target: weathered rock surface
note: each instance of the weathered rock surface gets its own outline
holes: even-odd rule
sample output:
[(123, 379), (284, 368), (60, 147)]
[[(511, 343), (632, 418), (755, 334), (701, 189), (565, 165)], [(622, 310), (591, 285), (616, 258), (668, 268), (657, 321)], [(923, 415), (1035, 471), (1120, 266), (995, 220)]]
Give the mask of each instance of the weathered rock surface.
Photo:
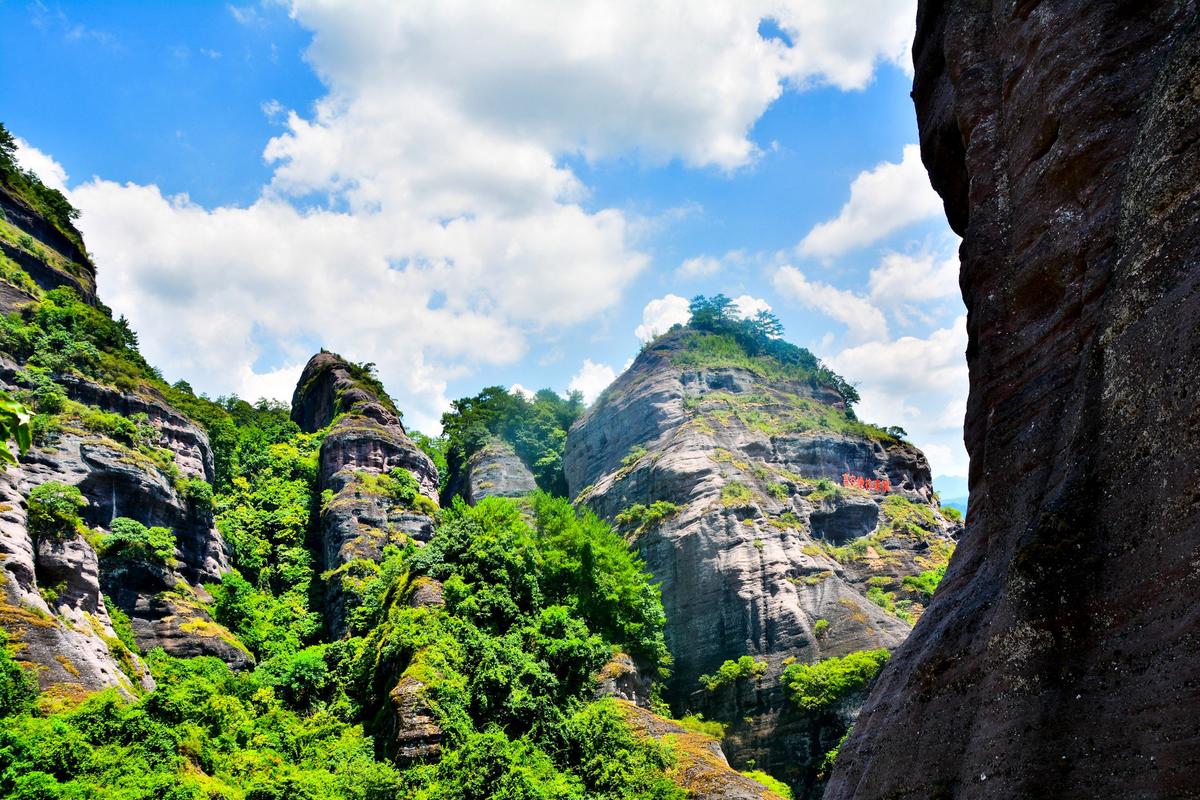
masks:
[[(9, 575), (5, 585), (10, 615), (30, 623), (16, 627), (6, 621), (5, 628), (29, 651), (28, 661), (36, 664), (43, 687), (76, 684), (87, 691), (114, 685), (130, 691), (132, 683), (151, 684), (140, 660), (124, 652), (111, 626), (103, 595), (109, 595), (130, 617), (140, 648), (162, 647), (173, 654), (217, 654), (238, 667), (250, 663), (244, 651), (230, 646), (231, 635), (215, 623), (199, 603), (182, 607), (171, 598), (180, 593), (202, 593), (201, 583), (217, 579), (229, 567), (225, 549), (208, 510), (191, 507), (168, 476), (130, 448), (101, 435), (69, 427), (23, 456), (20, 467), (7, 470), (6, 511), (0, 515), (0, 556)], [(34, 541), (26, 528), (24, 499), (34, 487), (51, 480), (77, 486), (89, 504), (82, 510), (83, 521), (101, 536), (115, 516), (131, 517), (146, 525), (172, 527), (177, 539), (176, 567), (142, 574), (104, 574), (93, 545), (78, 535), (62, 542)], [(179, 475), (206, 479), (212, 472), (211, 453), (205, 433), (159, 399), (124, 393), (73, 377), (62, 380), (73, 400), (124, 415), (143, 413), (160, 435), (158, 445), (171, 451)], [(12, 391), (18, 367), (0, 359), (0, 388)], [(42, 593), (54, 592), (54, 602), (45, 602)], [(29, 614), (41, 617), (42, 624), (34, 624)]]
[(1200, 360), (1200, 12), (1194, 2), (981, 2), (921, 2), (915, 46), (915, 97), (924, 159), (954, 228), (963, 235), (961, 283), (968, 312), (970, 391), (966, 422), (971, 488), (971, 523), (932, 607), (880, 677), (830, 782), (827, 798), (1195, 798), (1200, 770), (1200, 604), (1200, 406), (1195, 395)]
[(689, 792), (688, 796), (697, 800), (783, 800), (761, 784), (731, 768), (717, 739), (686, 729), (674, 721), (662, 718), (632, 703), (618, 700), (619, 707), (626, 721), (637, 735), (657, 740), (669, 737), (677, 762), (668, 772), (669, 778)]
[(79, 535), (60, 542), (34, 542), (27, 530), (21, 470), (11, 467), (0, 474), (0, 592), (0, 622), (14, 647), (16, 659), (34, 670), (42, 687), (60, 693), (81, 695), (98, 689), (115, 687), (132, 696), (136, 685), (153, 689), (153, 681), (143, 663), (135, 656), (123, 657), (122, 649), (115, 633), (100, 589), (98, 561), (93, 547)]
[[(382, 671), (392, 677), (384, 682), (393, 684), (387, 695), (391, 712), (379, 719), (382, 736), (390, 756), (405, 765), (435, 760), (441, 755), (443, 731), (438, 723), (436, 714), (426, 695), (426, 684), (412, 674), (411, 661), (403, 664), (384, 664)], [(426, 577), (419, 577), (408, 586), (407, 605), (416, 608), (444, 605), (442, 583)]]
[(487, 497), (504, 497), (511, 498), (522, 497), (535, 491), (537, 487), (533, 474), (509, 444), (500, 438), (494, 437), (468, 460), (465, 467), (448, 488), (449, 496), (461, 495), (466, 502), (473, 504)]
[[(345, 633), (347, 592), (344, 582), (357, 580), (352, 563), (362, 559), (379, 561), (386, 545), (411, 540), (426, 542), (433, 533), (431, 513), (437, 508), (438, 472), (432, 461), (407, 435), (399, 416), (394, 412), (390, 399), (354, 376), (351, 365), (338, 355), (323, 351), (309, 359), (293, 395), (292, 418), (305, 432), (313, 432), (333, 423), (322, 444), (319, 461), (319, 488), (328, 494), (321, 513), (324, 567), (332, 572), (325, 610), (327, 623), (335, 637)], [(411, 474), (418, 484), (420, 499), (417, 503), (402, 503), (384, 489), (389, 471), (399, 467)]]
[[(133, 393), (68, 375), (57, 376), (71, 400), (101, 411), (144, 420), (153, 430), (154, 445), (170, 464), (92, 430), (73, 419), (23, 457), (19, 467), (6, 470), (0, 483), (0, 548), (3, 624), (18, 649), (18, 657), (34, 665), (43, 688), (73, 697), (114, 685), (129, 695), (137, 685), (152, 687), (152, 681), (141, 660), (128, 651), (113, 631), (105, 594), (129, 614), (137, 642), (144, 650), (158, 645), (178, 655), (215, 654), (240, 667), (250, 659), (227, 631), (213, 622), (198, 600), (206, 598), (201, 583), (216, 580), (228, 567), (227, 553), (208, 509), (194, 506), (181, 492), (176, 477), (212, 481), (212, 452), (205, 432), (146, 386)], [(7, 312), (33, 299), (35, 292), (69, 285), (88, 303), (96, 304), (94, 268), (81, 246), (0, 184), (0, 210), (7, 225), (0, 249), (29, 275), (0, 278), (0, 310)], [(174, 530), (177, 548), (172, 566), (113, 575), (98, 558), (94, 543), (118, 515)], [(35, 541), (27, 529), (25, 499), (33, 488), (50, 480), (76, 486), (88, 502), (81, 515), (93, 534), (56, 541)], [(21, 366), (0, 357), (0, 389), (11, 392), (18, 388)]]
[[(873, 438), (851, 424), (841, 433), (808, 425), (810, 415), (840, 408), (841, 396), (827, 388), (763, 377), (741, 367), (698, 368), (675, 365), (690, 332), (682, 331), (656, 340), (569, 432), (564, 464), (573, 495), (610, 520), (636, 505), (667, 501), (680, 507), (655, 525), (629, 524), (624, 528), (662, 589), (668, 644), (676, 660), (666, 696), (677, 710), (721, 711), (728, 700), (700, 689), (699, 675), (713, 672), (724, 661), (748, 654), (769, 663), (755, 704), (732, 719), (725, 750), (736, 765), (754, 759), (758, 767), (799, 785), (807, 765), (795, 755), (817, 750), (826, 742), (811, 742), (811, 725), (788, 713), (779, 680), (786, 658), (808, 662), (856, 650), (897, 646), (909, 633), (909, 625), (866, 598), (871, 579), (909, 600), (899, 579), (945, 562), (956, 528), (934, 511), (928, 463), (917, 449), (879, 434)], [(894, 496), (924, 514), (923, 529), (895, 525), (881, 495), (830, 486), (845, 472), (891, 480)], [(835, 553), (834, 546), (849, 543), (856, 550)], [(827, 621), (818, 637), (816, 622)]]
[(595, 697), (611, 697), (632, 703), (643, 708), (650, 708), (653, 688), (653, 675), (640, 667), (629, 655), (623, 652), (618, 652), (604, 665), (596, 676)]
[[(86, 304), (97, 304), (95, 270), (86, 253), (73, 241), (2, 183), (0, 185), (0, 217), (19, 230), (28, 239), (11, 241), (0, 236), (0, 252), (20, 266), (42, 290), (51, 290), (64, 285), (75, 289)], [(0, 278), (0, 312), (7, 313), (34, 298), (27, 289)]]

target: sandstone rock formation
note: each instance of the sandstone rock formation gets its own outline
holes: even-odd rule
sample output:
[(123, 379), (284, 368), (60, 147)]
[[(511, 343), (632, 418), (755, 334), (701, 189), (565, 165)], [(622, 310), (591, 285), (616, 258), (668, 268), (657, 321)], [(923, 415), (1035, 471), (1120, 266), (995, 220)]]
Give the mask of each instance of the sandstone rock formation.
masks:
[[(293, 397), (292, 419), (307, 433), (332, 425), (321, 444), (318, 485), (326, 499), (321, 514), (324, 565), (330, 576), (325, 619), (335, 637), (346, 631), (346, 587), (359, 579), (354, 562), (379, 560), (386, 545), (411, 539), (422, 543), (432, 536), (432, 513), (437, 510), (438, 472), (431, 459), (410, 440), (392, 402), (368, 373), (334, 354), (323, 351), (313, 356), (303, 371)], [(404, 470), (416, 480), (416, 494), (406, 497), (391, 472), (396, 469)]]
[[(799, 785), (805, 780), (806, 754), (819, 756), (836, 744), (841, 731), (823, 734), (821, 724), (792, 712), (778, 682), (786, 658), (808, 662), (853, 651), (898, 645), (909, 632), (909, 624), (866, 597), (873, 586), (902, 602), (917, 600), (901, 579), (945, 563), (957, 527), (939, 514), (933, 501), (928, 464), (919, 450), (846, 416), (840, 395), (828, 387), (777, 375), (768, 377), (745, 366), (690, 366), (686, 357), (697, 333), (685, 329), (659, 338), (571, 429), (564, 462), (573, 495), (608, 519), (616, 520), (662, 586), (668, 641), (676, 663), (666, 696), (677, 710), (696, 709), (732, 724), (725, 748), (736, 765), (754, 759), (759, 767)], [(755, 694), (743, 703), (700, 687), (699, 676), (747, 653), (769, 664)], [(839, 487), (844, 472), (892, 481), (891, 496)], [(920, 614), (919, 601), (909, 611)]]
[(1200, 13), (1195, 2), (921, 2), (915, 46), (915, 95), (924, 159), (954, 228), (963, 235), (961, 283), (968, 312), (970, 391), (965, 436), (971, 459), (970, 527), (928, 612), (882, 674), (840, 757), (828, 798), (1194, 797), (1200, 768), (1200, 699), (1197, 591), (1200, 587), (1200, 405), (1195, 397), (1200, 358)]
[[(0, 237), (0, 254), (10, 259), (23, 269), (38, 287), (45, 290), (68, 286), (76, 290), (85, 303), (96, 304), (96, 288), (95, 269), (86, 253), (79, 245), (29, 205), (27, 201), (0, 182), (0, 218), (21, 233), (14, 242)], [(12, 281), (0, 281), (0, 313), (8, 313), (34, 298), (31, 288)]]
[[(4, 477), (6, 511), (0, 515), (0, 555), (8, 575), (5, 581), (6, 628), (37, 668), (43, 687), (76, 685), (91, 690), (116, 685), (128, 691), (134, 682), (149, 685), (150, 679), (139, 660), (122, 646), (112, 630), (104, 594), (129, 614), (138, 645), (143, 651), (159, 645), (176, 655), (217, 655), (238, 668), (251, 664), (251, 658), (229, 632), (212, 620), (200, 601), (209, 599), (201, 586), (229, 568), (224, 545), (212, 522), (211, 510), (197, 507), (186, 498), (173, 475), (203, 480), (212, 474), (212, 458), (205, 432), (160, 399), (118, 391), (77, 378), (62, 379), (72, 399), (98, 410), (126, 415), (144, 414), (162, 452), (171, 458), (166, 467), (122, 443), (83, 427), (66, 427), (32, 449)], [(176, 564), (170, 568), (125, 571), (116, 576), (103, 574), (93, 541), (79, 535), (62, 542), (34, 541), (26, 526), (24, 499), (34, 487), (49, 480), (76, 486), (87, 501), (81, 515), (98, 539), (115, 517), (129, 517), (146, 525), (172, 528), (177, 538)], [(18, 367), (0, 358), (0, 389), (14, 391)]]
[(466, 502), (473, 504), (487, 497), (522, 497), (538, 489), (533, 474), (508, 443), (497, 437), (493, 437), (468, 460), (465, 467), (448, 488), (448, 495), (461, 495)]
[(676, 756), (676, 763), (668, 772), (669, 777), (688, 792), (688, 797), (698, 800), (783, 800), (760, 783), (731, 768), (718, 740), (704, 734), (691, 731), (672, 720), (664, 719), (643, 708), (625, 701), (618, 701), (623, 717), (637, 735), (658, 740), (668, 737)]
[[(0, 477), (0, 620), (19, 659), (33, 666), (43, 687), (52, 693), (74, 698), (101, 688), (116, 687), (127, 694), (154, 684), (140, 659), (121, 642), (113, 628), (106, 596), (128, 614), (137, 645), (144, 650), (158, 646), (176, 655), (218, 655), (234, 666), (247, 666), (253, 661), (232, 635), (212, 620), (202, 603), (209, 599), (201, 584), (218, 579), (229, 567), (225, 547), (214, 525), (211, 509), (190, 499), (183, 481), (212, 481), (213, 456), (206, 433), (145, 384), (131, 390), (106, 386), (69, 373), (55, 377), (74, 406), (57, 415), (58, 425)], [(88, 304), (96, 305), (94, 268), (77, 239), (39, 214), (25, 200), (0, 183), (0, 209), (5, 227), (0, 250), (25, 273), (10, 269), (0, 281), (0, 310), (6, 313), (52, 289), (69, 286)], [(115, 517), (128, 517), (146, 525), (171, 528), (178, 546), (172, 564), (110, 572), (98, 556), (96, 545)], [(27, 528), (26, 499), (33, 488), (50, 480), (77, 487), (87, 502), (81, 513), (89, 532), (58, 540), (36, 540)], [(82, 418), (96, 415), (122, 418), (145, 442), (120, 441)], [(11, 393), (21, 388), (23, 366), (0, 356), (0, 389)]]

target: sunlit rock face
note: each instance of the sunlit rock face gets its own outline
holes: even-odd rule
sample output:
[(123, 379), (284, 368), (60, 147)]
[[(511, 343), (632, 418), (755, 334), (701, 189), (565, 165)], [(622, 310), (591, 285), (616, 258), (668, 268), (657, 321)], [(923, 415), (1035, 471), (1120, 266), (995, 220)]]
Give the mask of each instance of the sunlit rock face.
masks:
[[(320, 515), (324, 569), (330, 576), (326, 597), (325, 618), (333, 637), (345, 633), (352, 593), (346, 590), (362, 577), (355, 569), (356, 563), (381, 560), (385, 546), (411, 540), (425, 543), (433, 534), (432, 512), (437, 509), (438, 471), (431, 460), (407, 435), (397, 410), (381, 388), (338, 355), (323, 351), (313, 356), (304, 369), (293, 396), (291, 418), (307, 433), (330, 426), (320, 449), (318, 487), (324, 498)], [(400, 502), (390, 491), (392, 469), (406, 470), (414, 479), (422, 502)]]
[[(207, 433), (146, 384), (119, 389), (68, 373), (56, 377), (69, 399), (98, 412), (137, 421), (162, 457), (158, 462), (126, 443), (79, 425), (66, 424), (40, 441), (0, 476), (0, 619), (18, 660), (32, 667), (43, 689), (68, 701), (110, 686), (129, 696), (154, 684), (144, 664), (117, 638), (106, 597), (130, 617), (131, 630), (141, 651), (160, 646), (173, 655), (216, 655), (236, 667), (251, 666), (252, 658), (227, 630), (213, 621), (203, 603), (211, 599), (202, 587), (229, 569), (226, 547), (214, 524), (211, 508), (193, 501), (184, 490), (182, 480), (213, 480), (213, 456)], [(16, 242), (0, 241), (0, 251), (24, 270), (27, 278), (0, 281), (0, 311), (8, 313), (33, 300), (36, 292), (70, 287), (88, 304), (96, 305), (95, 270), (81, 244), (1, 185), (0, 213), (20, 234)], [(95, 545), (118, 516), (173, 530), (177, 548), (169, 564), (110, 564), (100, 558)], [(86, 502), (80, 513), (86, 530), (58, 537), (39, 537), (28, 529), (27, 499), (34, 488), (51, 480), (77, 488)], [(22, 365), (0, 357), (0, 391), (18, 392)]]
[[(674, 665), (666, 695), (677, 711), (698, 710), (731, 725), (724, 746), (735, 767), (753, 760), (759, 767), (808, 791), (812, 786), (811, 762), (836, 744), (843, 728), (800, 715), (785, 698), (779, 679), (787, 659), (808, 662), (857, 650), (895, 647), (909, 634), (909, 623), (866, 597), (872, 585), (884, 587), (916, 617), (921, 613), (921, 599), (907, 589), (902, 579), (945, 563), (959, 527), (940, 515), (933, 494), (927, 460), (915, 447), (847, 418), (841, 396), (827, 386), (761, 374), (743, 366), (686, 366), (693, 333), (683, 329), (656, 340), (570, 430), (564, 464), (573, 497), (618, 525), (661, 586)], [(703, 690), (699, 677), (744, 654), (768, 663), (766, 673), (750, 683), (714, 691)], [(847, 473), (890, 482), (890, 494), (839, 487)], [(913, 528), (898, 523), (897, 508), (919, 520)], [(645, 512), (658, 502), (660, 514)]]
[(971, 497), (969, 528), (930, 609), (884, 671), (838, 760), (827, 798), (1185, 797), (1194, 795), (1200, 770), (1198, 548), (1200, 544), (1200, 325), (1200, 16), (1193, 2), (921, 2), (915, 46), (915, 97), (925, 164), (963, 241), (961, 283), (968, 312), (970, 395), (966, 421)]

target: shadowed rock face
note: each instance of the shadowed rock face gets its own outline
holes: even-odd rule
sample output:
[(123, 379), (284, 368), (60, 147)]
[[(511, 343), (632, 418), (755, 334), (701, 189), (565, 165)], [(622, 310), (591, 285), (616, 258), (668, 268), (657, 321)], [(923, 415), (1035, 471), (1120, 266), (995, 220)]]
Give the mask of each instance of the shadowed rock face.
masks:
[[(434, 531), (428, 509), (436, 509), (439, 473), (431, 460), (407, 435), (399, 416), (392, 410), (391, 401), (355, 377), (350, 365), (338, 355), (322, 351), (311, 358), (303, 371), (293, 397), (292, 418), (305, 432), (313, 432), (333, 423), (323, 441), (319, 458), (319, 489), (330, 494), (320, 513), (325, 570), (338, 570), (360, 559), (378, 561), (387, 545), (408, 540), (427, 541)], [(398, 466), (413, 475), (427, 504), (420, 508), (400, 503), (380, 489), (379, 478)], [(351, 569), (332, 575), (326, 599), (326, 621), (335, 637), (345, 632), (347, 595), (342, 582), (357, 580)]]
[[(847, 425), (846, 432), (810, 427), (796, 415), (806, 410), (823, 413), (839, 408), (841, 397), (827, 388), (781, 379), (767, 379), (741, 367), (700, 368), (677, 366), (678, 354), (687, 347), (687, 330), (658, 339), (569, 432), (564, 463), (572, 494), (607, 519), (628, 519), (631, 507), (667, 500), (679, 508), (650, 524), (632, 519), (620, 526), (662, 587), (668, 643), (675, 659), (667, 696), (676, 711), (695, 710), (730, 724), (725, 748), (735, 766), (754, 759), (758, 766), (803, 788), (809, 753), (818, 758), (835, 745), (842, 731), (792, 712), (778, 681), (787, 658), (808, 662), (857, 650), (896, 646), (908, 635), (909, 625), (866, 598), (873, 578), (910, 600), (900, 579), (943, 563), (957, 529), (935, 511), (927, 460), (912, 446)], [(707, 692), (700, 687), (699, 675), (716, 671), (723, 661), (748, 654), (768, 662), (768, 671), (747, 694), (741, 688)], [(924, 528), (896, 528), (882, 495), (833, 487), (845, 471), (892, 481), (894, 500), (922, 515)], [(858, 549), (834, 555), (833, 546), (850, 542)]]
[[(0, 253), (14, 261), (45, 291), (67, 285), (76, 290), (84, 302), (93, 305), (97, 303), (95, 269), (87, 255), (80, 247), (7, 187), (0, 183), (0, 211), (5, 219), (33, 241), (32, 247), (22, 247), (12, 243), (0, 241)], [(34, 298), (28, 292), (7, 282), (0, 282), (0, 312), (8, 313)], [(58, 257), (53, 257), (46, 251), (51, 251)]]
[(471, 457), (464, 468), (448, 488), (448, 496), (461, 495), (466, 502), (473, 504), (487, 497), (504, 497), (511, 498), (522, 497), (535, 491), (537, 487), (533, 474), (508, 443), (498, 438), (493, 438)]
[(961, 283), (968, 312), (970, 391), (965, 436), (971, 459), (970, 528), (930, 609), (884, 671), (842, 752), (827, 798), (1195, 797), (1200, 768), (1200, 639), (1200, 406), (1196, 396), (1200, 357), (1200, 13), (1195, 2), (982, 2), (921, 2), (915, 46), (915, 96), (925, 165), (963, 242)]

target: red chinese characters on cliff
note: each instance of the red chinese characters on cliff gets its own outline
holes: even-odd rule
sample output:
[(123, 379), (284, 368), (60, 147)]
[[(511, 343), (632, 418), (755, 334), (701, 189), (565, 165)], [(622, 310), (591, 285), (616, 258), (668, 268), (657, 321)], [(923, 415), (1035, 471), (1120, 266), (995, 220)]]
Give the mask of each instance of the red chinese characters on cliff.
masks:
[(842, 474), (843, 486), (851, 488), (858, 488), (873, 492), (889, 493), (891, 489), (890, 479), (876, 479), (853, 475), (847, 472)]

